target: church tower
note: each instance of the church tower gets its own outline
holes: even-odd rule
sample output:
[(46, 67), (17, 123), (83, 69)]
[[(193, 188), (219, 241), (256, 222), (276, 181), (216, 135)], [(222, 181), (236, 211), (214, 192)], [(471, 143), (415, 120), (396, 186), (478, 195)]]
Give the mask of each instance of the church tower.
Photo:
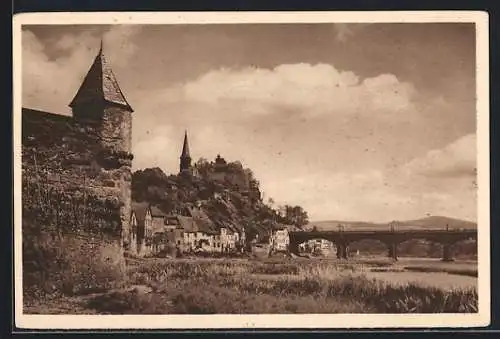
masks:
[(185, 131), (183, 146), (180, 158), (180, 174), (192, 174), (191, 158), (190, 153), (188, 140), (187, 131)]
[(78, 91), (69, 106), (71, 107), (74, 119), (80, 123), (95, 125), (98, 129), (101, 139), (102, 146), (116, 152), (120, 152), (131, 153), (132, 118), (131, 114), (133, 110), (126, 100), (120, 88), (112, 70), (105, 57), (103, 51), (103, 44), (101, 40), (101, 46), (91, 66)]

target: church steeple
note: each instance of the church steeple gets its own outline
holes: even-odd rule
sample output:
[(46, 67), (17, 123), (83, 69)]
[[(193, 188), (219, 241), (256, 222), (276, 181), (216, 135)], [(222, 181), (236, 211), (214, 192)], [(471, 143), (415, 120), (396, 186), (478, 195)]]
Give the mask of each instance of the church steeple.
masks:
[(180, 158), (180, 173), (191, 173), (192, 171), (191, 163), (191, 159), (189, 147), (187, 131), (185, 131), (183, 146)]
[(101, 38), (100, 48), (87, 74), (74, 98), (69, 105), (74, 111), (83, 106), (94, 105), (109, 104), (120, 107), (130, 112), (133, 112), (133, 110), (125, 98), (120, 88), (113, 72), (104, 54), (103, 47), (103, 42)]
[(185, 132), (183, 146), (181, 156), (181, 158), (190, 158), (189, 144), (188, 142), (187, 129)]

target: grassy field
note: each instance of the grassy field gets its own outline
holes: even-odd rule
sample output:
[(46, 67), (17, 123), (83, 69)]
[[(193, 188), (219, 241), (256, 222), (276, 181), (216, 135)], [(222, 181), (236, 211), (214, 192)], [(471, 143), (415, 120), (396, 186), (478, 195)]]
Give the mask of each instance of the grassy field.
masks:
[[(383, 260), (371, 260), (345, 263), (326, 260), (278, 259), (274, 260), (222, 259), (149, 259), (128, 262), (128, 289), (112, 290), (102, 293), (73, 296), (65, 296), (33, 302), (24, 309), (28, 313), (128, 314), (185, 314), (328, 313), (408, 313), (477, 312), (477, 290), (472, 276), (449, 275), (449, 280), (457, 281), (457, 277), (469, 279), (469, 284), (455, 285), (442, 284), (442, 276), (446, 275), (446, 268), (451, 269), (453, 264), (446, 266), (435, 264), (437, 272), (418, 272), (396, 271), (408, 263), (391, 264)], [(439, 281), (436, 285), (413, 282), (415, 275), (426, 275), (430, 277), (439, 274), (439, 279), (423, 279)], [(432, 267), (432, 265), (420, 266), (413, 263), (413, 267)]]

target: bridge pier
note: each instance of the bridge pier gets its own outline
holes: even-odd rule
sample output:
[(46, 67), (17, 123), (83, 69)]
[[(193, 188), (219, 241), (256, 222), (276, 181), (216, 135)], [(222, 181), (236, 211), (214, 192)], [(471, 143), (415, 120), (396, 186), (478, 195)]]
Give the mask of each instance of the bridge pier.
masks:
[(299, 246), (298, 242), (294, 241), (290, 241), (288, 248), (290, 254), (291, 253), (292, 253), (296, 255), (299, 255)]
[(397, 244), (393, 243), (388, 245), (388, 257), (392, 259), (394, 261), (398, 261), (397, 246)]
[(451, 244), (444, 244), (443, 247), (443, 252), (442, 261), (446, 262), (450, 262), (454, 261), (453, 255), (452, 246)]
[(374, 239), (386, 244), (388, 257), (394, 260), (398, 260), (398, 245), (405, 241), (412, 239), (424, 239), (431, 242), (443, 245), (442, 261), (453, 261), (454, 252), (454, 248), (453, 244), (471, 238), (477, 239), (477, 230), (432, 229), (426, 230), (375, 230), (345, 231), (340, 228), (339, 231), (293, 231), (289, 233), (290, 239), (289, 252), (299, 254), (299, 244), (312, 239), (325, 239), (336, 244), (338, 259), (348, 259), (349, 255), (348, 250), (348, 244), (365, 239)]
[(348, 245), (346, 244), (337, 244), (337, 258), (340, 259), (348, 259)]

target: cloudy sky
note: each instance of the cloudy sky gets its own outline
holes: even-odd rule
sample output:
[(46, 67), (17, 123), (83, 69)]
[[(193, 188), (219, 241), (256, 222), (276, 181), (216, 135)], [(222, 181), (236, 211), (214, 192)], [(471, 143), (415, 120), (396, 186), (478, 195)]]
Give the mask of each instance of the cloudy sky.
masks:
[(309, 213), (311, 220), (335, 219), (377, 221), (399, 220), (441, 215), (476, 221), (476, 191), (474, 187), (476, 159), (475, 64), (475, 33), (473, 24), (409, 24), (311, 24), (104, 26), (24, 26), (22, 35), (23, 91), (23, 106), (63, 114), (70, 114), (68, 106), (99, 48), (99, 40), (104, 37), (105, 50), (123, 92), (134, 109), (133, 148), (135, 169), (158, 166), (168, 173), (177, 172), (184, 130), (188, 129), (192, 157), (212, 159), (219, 153), (228, 160), (239, 160), (254, 171), (266, 198), (272, 197), (276, 202), (302, 205)]

